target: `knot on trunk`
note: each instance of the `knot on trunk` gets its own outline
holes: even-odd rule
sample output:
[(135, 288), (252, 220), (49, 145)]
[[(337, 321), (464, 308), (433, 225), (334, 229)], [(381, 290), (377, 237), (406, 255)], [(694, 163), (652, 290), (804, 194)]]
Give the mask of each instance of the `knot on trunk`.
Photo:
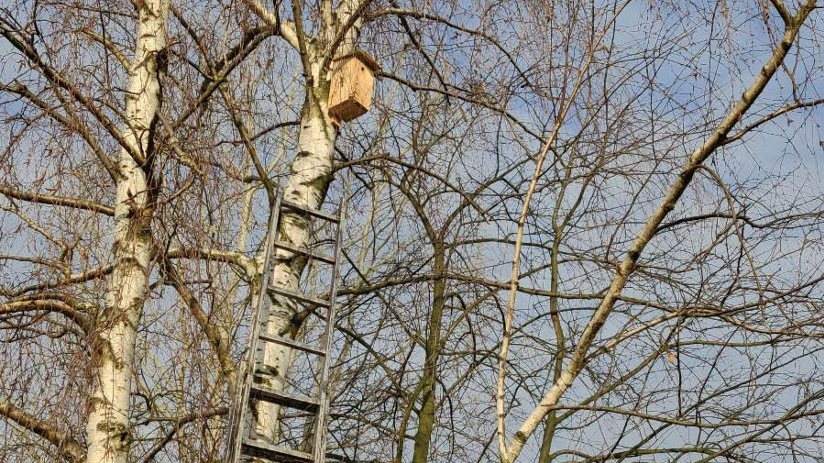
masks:
[(109, 436), (108, 442), (109, 442), (114, 446), (113, 450), (117, 452), (123, 452), (127, 451), (132, 439), (130, 431), (127, 425), (123, 423), (111, 420), (107, 420), (98, 424), (97, 428)]

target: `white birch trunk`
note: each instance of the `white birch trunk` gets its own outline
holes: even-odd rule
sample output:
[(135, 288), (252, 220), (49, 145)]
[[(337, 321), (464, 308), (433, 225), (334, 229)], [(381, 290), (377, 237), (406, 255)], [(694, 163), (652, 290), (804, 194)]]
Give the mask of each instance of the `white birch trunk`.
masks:
[(144, 165), (139, 164), (127, 150), (122, 149), (119, 157), (114, 227), (113, 255), (115, 263), (106, 297), (106, 311), (98, 321), (100, 344), (95, 350), (96, 375), (93, 384), (93, 391), (89, 406), (86, 432), (88, 445), (86, 463), (126, 463), (130, 445), (129, 404), (136, 332), (146, 294), (151, 250), (150, 224), (153, 205), (152, 194), (149, 190), (147, 173), (151, 167), (151, 132), (161, 104), (158, 57), (166, 47), (166, 25), (168, 14), (168, 0), (146, 0), (139, 3), (138, 32), (134, 61), (130, 69), (129, 92), (126, 98), (127, 126), (122, 133), (133, 153), (139, 153)]
[[(328, 54), (338, 55), (348, 52), (354, 47), (361, 29), (360, 7), (366, 5), (357, 0), (344, 0), (338, 4), (336, 14), (332, 14), (332, 2), (326, 1), (322, 3), (323, 26), (317, 41), (296, 36), (294, 45), (307, 47), (306, 52), (307, 73), (310, 77), (306, 87), (306, 97), (301, 117), (297, 153), (290, 167), (290, 174), (283, 190), (284, 198), (304, 206), (319, 209), (324, 201), (328, 187), (332, 180), (335, 137), (337, 133), (328, 114), (329, 71), (321, 68)], [(276, 390), (284, 390), (286, 386), (286, 375), (292, 360), (292, 352), (289, 348), (268, 343), (265, 348), (263, 361), (268, 374), (263, 380), (266, 385)], [(296, 290), (305, 262), (300, 259), (289, 259), (291, 253), (280, 250), (276, 253), (278, 258), (271, 284)], [(260, 402), (253, 409), (256, 437), (277, 442), (280, 406)], [(296, 308), (287, 301), (280, 299), (273, 304), (266, 329), (269, 333), (292, 337), (299, 327), (294, 324), (293, 317)], [(279, 223), (278, 239), (301, 246), (307, 246), (308, 224), (301, 216), (284, 212)], [(338, 35), (342, 37), (337, 50), (332, 51), (319, 48), (316, 44), (331, 45)]]
[[(301, 120), (297, 154), (291, 165), (289, 177), (283, 191), (284, 198), (307, 207), (320, 208), (323, 203), (328, 186), (332, 179), (333, 154), (336, 131), (326, 113), (326, 90), (311, 89), (312, 94), (307, 100)], [(284, 390), (286, 385), (285, 376), (292, 359), (291, 349), (269, 343), (264, 350), (264, 363), (268, 374), (264, 382), (273, 389)], [(282, 299), (271, 305), (271, 315), (265, 328), (271, 334), (280, 334), (291, 337), (298, 327), (290, 325), (296, 308)], [(284, 211), (279, 226), (279, 239), (301, 246), (307, 246), (308, 226), (305, 218)], [(273, 441), (277, 439), (279, 406), (267, 403), (258, 403), (256, 413), (256, 435)], [(297, 290), (304, 263), (291, 259), (277, 262), (271, 284)], [(278, 258), (289, 257), (289, 253), (279, 250), (277, 254)]]

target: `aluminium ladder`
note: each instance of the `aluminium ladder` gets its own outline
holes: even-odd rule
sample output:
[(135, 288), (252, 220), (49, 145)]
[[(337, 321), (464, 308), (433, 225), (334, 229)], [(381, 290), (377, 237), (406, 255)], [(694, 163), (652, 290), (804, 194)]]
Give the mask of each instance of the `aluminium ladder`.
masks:
[[(329, 410), (328, 379), (330, 366), (329, 355), (331, 348), (335, 317), (335, 305), (344, 204), (340, 206), (341, 216), (337, 217), (321, 210), (311, 209), (284, 199), (278, 192), (272, 212), (265, 247), (264, 271), (261, 280), (261, 290), (253, 311), (248, 348), (245, 361), (245, 370), (239, 377), (229, 416), (227, 463), (257, 460), (287, 463), (322, 463), (326, 462), (327, 424)], [(303, 352), (315, 360), (316, 370), (319, 375), (316, 397), (275, 390), (253, 381), (259, 373), (262, 377), (263, 357), (261, 351), (269, 342)], [(313, 449), (310, 453), (286, 446), (257, 439), (254, 435), (254, 426), (248, 416), (252, 401), (267, 402), (279, 405), (284, 409), (298, 410), (309, 414), (314, 419)], [(331, 266), (331, 280), (329, 285), (328, 298), (324, 299), (272, 285), (276, 249), (284, 250), (312, 261)], [(323, 323), (323, 334), (318, 345), (309, 344), (284, 336), (269, 334), (265, 328), (273, 301), (277, 297), (290, 300)], [(314, 250), (319, 243), (308, 242), (305, 248), (278, 240), (278, 226), (284, 213), (301, 216), (311, 223), (322, 222), (334, 228), (334, 256)], [(310, 232), (310, 241), (315, 239)]]

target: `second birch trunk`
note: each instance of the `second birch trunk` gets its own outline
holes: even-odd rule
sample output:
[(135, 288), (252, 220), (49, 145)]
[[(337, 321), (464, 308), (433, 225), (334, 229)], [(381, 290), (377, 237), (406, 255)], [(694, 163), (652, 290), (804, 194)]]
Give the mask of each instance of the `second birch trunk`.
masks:
[(146, 295), (152, 244), (150, 226), (154, 204), (154, 193), (151, 187), (152, 135), (161, 105), (160, 75), (163, 66), (161, 57), (166, 48), (166, 31), (169, 5), (167, 0), (147, 0), (138, 7), (138, 32), (134, 61), (130, 69), (129, 90), (126, 99), (127, 126), (122, 133), (127, 146), (122, 149), (119, 157), (114, 225), (114, 267), (109, 281), (105, 312), (99, 317), (97, 328), (100, 344), (95, 348), (94, 359), (96, 369), (86, 428), (88, 447), (86, 463), (126, 463), (131, 441), (129, 406), (137, 329)]

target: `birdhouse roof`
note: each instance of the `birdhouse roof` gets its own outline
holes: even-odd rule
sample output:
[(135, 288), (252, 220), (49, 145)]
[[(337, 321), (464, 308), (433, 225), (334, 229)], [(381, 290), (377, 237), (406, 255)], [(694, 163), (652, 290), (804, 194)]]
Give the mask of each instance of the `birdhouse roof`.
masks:
[(379, 70), (380, 66), (378, 62), (371, 56), (362, 49), (356, 49), (351, 52), (336, 57), (333, 61), (338, 61), (343, 60), (349, 58), (356, 58), (362, 62), (374, 72)]

